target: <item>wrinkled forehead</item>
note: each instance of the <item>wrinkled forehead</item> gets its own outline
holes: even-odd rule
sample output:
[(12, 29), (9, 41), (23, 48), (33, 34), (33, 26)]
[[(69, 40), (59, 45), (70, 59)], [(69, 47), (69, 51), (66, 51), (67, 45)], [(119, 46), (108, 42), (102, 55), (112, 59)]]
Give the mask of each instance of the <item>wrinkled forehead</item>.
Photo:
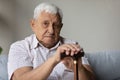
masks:
[(59, 14), (60, 13), (51, 13), (44, 11), (42, 11), (39, 15), (37, 19), (38, 19), (42, 20), (40, 19), (44, 20), (53, 19), (53, 20), (61, 22), (61, 18)]

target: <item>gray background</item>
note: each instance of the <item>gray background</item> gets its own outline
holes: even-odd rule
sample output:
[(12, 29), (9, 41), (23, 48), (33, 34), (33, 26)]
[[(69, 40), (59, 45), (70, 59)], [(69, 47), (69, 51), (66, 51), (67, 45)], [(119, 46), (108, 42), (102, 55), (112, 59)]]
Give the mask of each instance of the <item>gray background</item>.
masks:
[(61, 33), (61, 35), (70, 39), (72, 39), (79, 42), (80, 44), (84, 49), (84, 51), (89, 52), (95, 52), (109, 50), (120, 50), (120, 5), (120, 0), (0, 0), (0, 46), (4, 47), (3, 48), (3, 54), (8, 54), (9, 48), (11, 43), (15, 42), (15, 41), (23, 39), (27, 36), (29, 36), (32, 32), (31, 28), (29, 23), (32, 18), (34, 8), (40, 3), (44, 1), (54, 3), (59, 6), (62, 10), (64, 15), (63, 20), (63, 25), (64, 23)]

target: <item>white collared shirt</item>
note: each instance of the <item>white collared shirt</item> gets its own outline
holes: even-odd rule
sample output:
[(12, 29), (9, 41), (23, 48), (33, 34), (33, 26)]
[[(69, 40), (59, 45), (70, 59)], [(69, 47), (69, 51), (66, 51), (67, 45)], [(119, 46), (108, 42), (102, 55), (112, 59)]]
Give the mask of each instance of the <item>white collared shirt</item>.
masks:
[[(46, 61), (49, 57), (53, 56), (58, 46), (65, 43), (75, 43), (74, 41), (63, 38), (62, 37), (62, 41), (59, 41), (54, 47), (50, 49), (46, 48), (41, 44), (39, 42), (36, 38), (35, 34), (32, 35), (28, 37), (24, 39), (26, 40), (18, 41), (16, 42), (11, 45), (8, 58), (8, 70), (9, 80), (16, 69), (26, 66), (33, 66), (31, 67), (35, 68), (39, 66)], [(72, 80), (74, 79), (74, 75), (72, 71), (68, 71), (64, 64), (61, 62), (57, 64), (54, 68), (47, 80)], [(82, 63), (85, 64), (89, 64), (87, 60), (87, 58), (83, 57), (82, 58)]]

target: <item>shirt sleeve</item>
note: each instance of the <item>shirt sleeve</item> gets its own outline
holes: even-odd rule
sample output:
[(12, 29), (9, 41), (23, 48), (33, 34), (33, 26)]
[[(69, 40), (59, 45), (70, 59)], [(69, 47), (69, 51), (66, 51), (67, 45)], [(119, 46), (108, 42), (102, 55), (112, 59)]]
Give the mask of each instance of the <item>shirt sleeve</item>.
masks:
[(88, 58), (84, 57), (82, 57), (82, 64), (85, 64), (90, 65), (88, 61)]
[(31, 58), (30, 57), (24, 45), (19, 43), (15, 43), (11, 45), (8, 57), (8, 74), (9, 80), (10, 80), (11, 77), (15, 70), (22, 67), (27, 66), (32, 66)]

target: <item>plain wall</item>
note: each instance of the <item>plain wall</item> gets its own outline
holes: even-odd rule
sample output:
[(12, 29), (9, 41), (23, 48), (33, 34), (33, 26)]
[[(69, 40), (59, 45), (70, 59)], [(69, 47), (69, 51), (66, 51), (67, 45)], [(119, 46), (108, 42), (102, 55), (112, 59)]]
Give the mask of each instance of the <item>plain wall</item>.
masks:
[(10, 46), (15, 40), (15, 35), (16, 37), (15, 33), (16, 35), (15, 31), (17, 30), (14, 29), (15, 25), (14, 22), (15, 24), (15, 16), (14, 18), (15, 12), (15, 7), (14, 2), (16, 1), (12, 0), (0, 0), (0, 45), (3, 49), (2, 54), (8, 54)]
[[(53, 3), (57, 5), (62, 9), (64, 17), (63, 18), (63, 25), (64, 23), (61, 33), (61, 35), (70, 39), (72, 39), (79, 42), (80, 44), (84, 49), (84, 51), (89, 52), (95, 52), (109, 50), (120, 50), (120, 35), (119, 37), (120, 31), (120, 0), (44, 0), (44, 1)], [(15, 5), (15, 16), (14, 14), (15, 20), (15, 26), (13, 26), (13, 30), (15, 34), (13, 42), (14, 41), (24, 39), (24, 38), (32, 33), (32, 31), (29, 23), (33, 15), (33, 11), (36, 6), (37, 5), (41, 2), (43, 2), (43, 0), (16, 0), (14, 1)]]

